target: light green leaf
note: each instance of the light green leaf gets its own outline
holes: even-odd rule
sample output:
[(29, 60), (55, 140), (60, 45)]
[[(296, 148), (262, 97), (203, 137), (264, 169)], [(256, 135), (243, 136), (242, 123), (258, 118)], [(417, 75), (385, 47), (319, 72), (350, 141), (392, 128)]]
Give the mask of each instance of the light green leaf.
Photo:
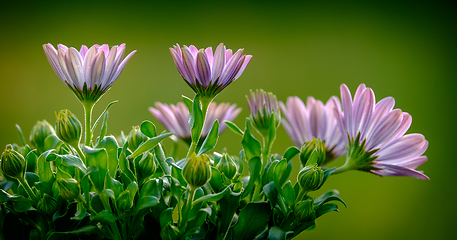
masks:
[(111, 135), (103, 138), (103, 139), (98, 146), (98, 147), (106, 149), (108, 160), (107, 164), (108, 166), (109, 175), (114, 178), (116, 174), (116, 172), (118, 168), (119, 163), (118, 158), (118, 150), (119, 146), (118, 145), (115, 137)]
[(241, 136), (245, 135), (244, 134), (244, 132), (234, 123), (230, 121), (224, 121), (224, 122), (228, 127), (230, 129), (235, 133)]
[(17, 123), (15, 126), (17, 131), (22, 145), (25, 146), (26, 144), (26, 142), (22, 131), (19, 125)]
[(140, 127), (140, 131), (146, 136), (150, 138), (152, 138), (156, 136), (156, 129), (155, 125), (151, 122), (147, 120), (145, 120), (141, 123)]
[(209, 194), (201, 197), (197, 199), (192, 203), (195, 204), (206, 201), (212, 201), (216, 202), (223, 198), (226, 195), (231, 193), (231, 189), (229, 188), (232, 186), (227, 186), (224, 190), (218, 193), (214, 194)]
[(86, 172), (86, 167), (80, 158), (73, 155), (58, 155), (62, 162), (65, 166), (77, 167), (78, 168), (84, 173)]
[(89, 147), (85, 147), (86, 157), (86, 161), (88, 166), (92, 166), (98, 169), (98, 171), (91, 172), (89, 175), (97, 191), (100, 192), (104, 189), (104, 185), (105, 177), (108, 171), (107, 164), (107, 154), (106, 149), (93, 149)]
[(191, 132), (192, 142), (197, 142), (200, 137), (201, 132), (204, 124), (204, 120), (202, 110), (200, 106), (200, 99), (198, 93), (193, 100), (192, 109), (191, 114), (190, 112), (189, 124), (191, 127)]
[(116, 100), (108, 104), (104, 111), (102, 112), (95, 122), (91, 129), (91, 132), (93, 132), (97, 125), (100, 120), (108, 110), (113, 104), (119, 102)]
[(293, 207), (295, 204), (295, 192), (290, 181), (287, 181), (284, 186), (282, 190), (282, 196), (284, 197), (285, 201), (288, 206)]
[(155, 206), (156, 205), (159, 203), (159, 199), (156, 199), (158, 198), (152, 196), (148, 196), (140, 199), (137, 204), (136, 210), (137, 212), (143, 209)]
[(198, 155), (200, 155), (207, 152), (211, 150), (216, 146), (218, 139), (219, 123), (217, 119), (216, 119), (212, 126), (212, 127), (209, 133), (205, 139), (198, 153)]
[(250, 194), (254, 188), (256, 180), (259, 178), (260, 174), (261, 167), (262, 165), (261, 161), (259, 157), (255, 157), (248, 161), (248, 165), (250, 170), (250, 176), (249, 181), (243, 193), (242, 198), (244, 198)]
[(246, 127), (241, 144), (242, 143), (246, 157), (248, 161), (255, 157), (260, 157), (261, 153), (261, 145), (257, 139), (255, 139), (251, 132), (251, 125), (250, 120), (248, 117), (246, 120)]
[(300, 151), (297, 147), (293, 146), (292, 146), (288, 148), (285, 152), (283, 156), (283, 157), (289, 161), (298, 154), (300, 153)]
[(91, 219), (91, 222), (99, 222), (104, 225), (108, 225), (114, 222), (118, 219), (115, 215), (106, 210), (102, 210), (104, 211), (99, 212), (96, 216)]
[(164, 133), (149, 139), (145, 142), (144, 142), (132, 153), (131, 158), (133, 158), (133, 159), (139, 156), (145, 152), (150, 150), (153, 148), (164, 139), (172, 135), (172, 133)]
[(190, 114), (192, 112), (193, 100), (186, 96), (182, 95), (183, 102), (184, 102), (187, 107), (189, 111)]

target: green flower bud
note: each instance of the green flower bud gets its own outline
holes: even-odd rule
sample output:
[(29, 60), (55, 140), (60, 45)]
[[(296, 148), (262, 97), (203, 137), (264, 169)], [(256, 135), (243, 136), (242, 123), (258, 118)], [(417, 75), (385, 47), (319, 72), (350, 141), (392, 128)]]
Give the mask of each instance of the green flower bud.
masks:
[(41, 121), (38, 121), (33, 127), (29, 138), (32, 145), (40, 151), (41, 153), (44, 152), (44, 144), (45, 140), (49, 135), (54, 134), (55, 134), (54, 128), (45, 120)]
[(302, 189), (306, 191), (314, 191), (318, 190), (321, 186), (323, 182), (324, 173), (322, 169), (316, 164), (308, 166), (307, 166), (300, 171), (298, 175), (298, 182)]
[(312, 215), (314, 211), (314, 205), (313, 207), (314, 202), (313, 199), (309, 198), (308, 199), (301, 201), (298, 202), (294, 207), (294, 215), (297, 221), (302, 222), (309, 220)]
[(116, 207), (121, 216), (131, 209), (133, 206), (133, 201), (131, 198), (130, 191), (128, 190), (126, 190), (120, 194), (116, 200)]
[(221, 158), (219, 162), (216, 167), (221, 173), (225, 173), (224, 174), (229, 180), (233, 179), (237, 172), (237, 167), (236, 165), (230, 156), (226, 153), (224, 153)]
[(211, 176), (211, 170), (208, 156), (204, 154), (197, 156), (194, 152), (186, 162), (184, 166), (182, 171), (182, 175), (185, 180), (190, 186), (194, 188), (198, 188), (204, 185), (210, 180)]
[(317, 164), (319, 165), (325, 160), (326, 156), (326, 149), (324, 143), (318, 139), (314, 138), (310, 141), (304, 143), (300, 151), (300, 153), (299, 157), (303, 166), (306, 166), (306, 164), (314, 151), (317, 151), (318, 155)]
[(59, 188), (59, 192), (62, 197), (67, 200), (71, 201), (79, 198), (80, 196), (81, 191), (80, 186), (77, 180), (73, 178), (68, 178), (70, 179), (58, 179), (57, 182)]
[(175, 226), (170, 224), (166, 224), (168, 225), (162, 229), (160, 233), (160, 235), (161, 239), (166, 240), (176, 240), (180, 239), (180, 233), (179, 229)]
[(53, 215), (57, 210), (57, 201), (51, 196), (45, 193), (43, 197), (38, 203), (38, 209), (43, 213), (47, 215)]
[(55, 126), (56, 130), (56, 134), (59, 138), (59, 139), (68, 144), (72, 146), (77, 146), (80, 141), (82, 131), (82, 127), (80, 122), (70, 111), (65, 109), (56, 114), (56, 124)]
[(26, 164), (24, 157), (19, 153), (14, 150), (13, 149), (11, 145), (9, 145), (11, 144), (7, 145), (5, 151), (2, 153), (1, 158), (1, 170), (3, 174), (13, 178), (20, 179), (24, 178), (24, 175)]
[(134, 151), (144, 142), (149, 138), (143, 134), (140, 130), (140, 127), (138, 126), (134, 126), (136, 127), (132, 127), (132, 129), (127, 137), (128, 144), (128, 148), (132, 151)]
[(148, 177), (154, 174), (157, 168), (156, 161), (155, 163), (154, 156), (149, 152), (145, 153), (142, 158), (139, 162), (138, 165), (139, 170), (143, 177)]
[(252, 121), (253, 126), (263, 134), (268, 134), (271, 122), (274, 121), (274, 125), (276, 128), (279, 127), (281, 120), (281, 115), (279, 109), (279, 105), (276, 97), (273, 93), (264, 91), (262, 89), (255, 92), (250, 91), (250, 97), (246, 96), (247, 101), (250, 112), (250, 118)]

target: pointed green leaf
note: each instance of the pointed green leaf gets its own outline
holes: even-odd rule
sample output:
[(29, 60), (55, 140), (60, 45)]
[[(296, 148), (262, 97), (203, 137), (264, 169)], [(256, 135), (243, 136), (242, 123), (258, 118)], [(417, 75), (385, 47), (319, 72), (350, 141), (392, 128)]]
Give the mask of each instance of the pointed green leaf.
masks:
[(191, 114), (190, 112), (189, 124), (191, 127), (191, 132), (192, 142), (193, 142), (197, 143), (201, 133), (204, 124), (204, 120), (202, 110), (200, 106), (200, 99), (198, 93), (193, 100), (192, 109)]
[(183, 102), (184, 102), (187, 107), (189, 111), (190, 114), (192, 112), (193, 100), (186, 96), (182, 95)]
[(268, 237), (269, 240), (286, 240), (291, 238), (294, 234), (294, 232), (292, 231), (287, 231), (287, 232), (283, 230), (279, 227), (278, 226), (274, 226), (269, 230)]
[(15, 126), (17, 131), (22, 145), (25, 146), (26, 144), (26, 142), (22, 131), (19, 125), (17, 123)]
[(264, 191), (270, 204), (272, 209), (274, 208), (277, 202), (278, 192), (276, 189), (275, 184), (274, 182), (270, 182), (263, 187), (263, 191)]
[(244, 198), (249, 195), (254, 188), (256, 180), (259, 178), (262, 165), (261, 161), (259, 157), (253, 157), (252, 159), (248, 161), (248, 165), (250, 170), (250, 176), (249, 181), (243, 193), (242, 198)]
[(141, 123), (140, 127), (140, 131), (146, 136), (150, 138), (152, 138), (156, 136), (156, 129), (155, 125), (151, 122), (147, 120), (145, 120)]
[(236, 224), (233, 228), (233, 239), (242, 240), (249, 240), (253, 239), (267, 227), (271, 212), (270, 204), (267, 202), (252, 202), (245, 206), (240, 212), (238, 220)]
[(285, 152), (283, 156), (285, 156), (283, 157), (289, 161), (298, 154), (300, 153), (300, 151), (297, 147), (293, 146), (292, 146), (288, 148)]
[(292, 163), (290, 160), (288, 163), (286, 159), (283, 159), (277, 164), (274, 170), (274, 179), (275, 185), (277, 188), (278, 192), (281, 192), (282, 187), (284, 183), (288, 180), (292, 169)]
[(116, 174), (116, 172), (118, 168), (119, 163), (118, 158), (118, 150), (119, 146), (118, 146), (116, 138), (114, 136), (110, 135), (103, 138), (103, 139), (98, 146), (98, 147), (106, 149), (108, 160), (107, 165), (108, 163), (108, 167), (109, 175), (114, 178)]
[(97, 125), (100, 120), (108, 110), (113, 104), (119, 102), (116, 100), (108, 104), (104, 111), (102, 112), (95, 122), (91, 129), (91, 132), (93, 132)]
[(150, 150), (153, 148), (164, 139), (172, 135), (172, 133), (164, 133), (149, 139), (145, 142), (144, 142), (132, 153), (131, 158), (133, 158), (133, 159), (141, 155), (145, 152)]
[(84, 174), (86, 171), (86, 167), (80, 158), (73, 155), (59, 155), (59, 159), (60, 157), (63, 165), (67, 166), (75, 167), (79, 168)]
[(160, 225), (162, 229), (166, 227), (168, 224), (173, 225), (173, 208), (166, 208), (160, 215)]
[(345, 202), (344, 202), (342, 198), (338, 196), (339, 192), (336, 190), (330, 190), (319, 197), (315, 199), (314, 204), (318, 205), (319, 206), (324, 204), (330, 201), (338, 201), (342, 203), (346, 208), (347, 206)]
[(245, 135), (244, 134), (244, 132), (234, 123), (230, 121), (224, 121), (224, 122), (228, 127), (230, 129), (235, 133), (241, 136)]
[(338, 206), (336, 204), (332, 203), (325, 203), (327, 204), (320, 205), (316, 210), (316, 218), (317, 218), (329, 212), (334, 211), (338, 212)]
[(91, 222), (99, 222), (104, 225), (108, 225), (114, 222), (118, 219), (115, 215), (106, 210), (102, 210), (104, 211), (99, 212), (96, 216), (91, 219)]
[(140, 199), (137, 204), (136, 210), (137, 212), (143, 209), (155, 206), (156, 205), (159, 203), (159, 199), (156, 199), (158, 198), (152, 196), (148, 196)]
[(200, 197), (193, 202), (193, 204), (196, 204), (200, 202), (208, 201), (212, 201), (216, 202), (223, 198), (225, 195), (230, 194), (231, 191), (230, 186), (227, 186), (224, 190), (218, 193), (214, 194), (210, 194)]
[(285, 201), (288, 206), (293, 207), (295, 204), (295, 192), (290, 181), (287, 181), (282, 190), (282, 196), (284, 197)]
[(245, 152), (246, 158), (248, 161), (255, 157), (260, 157), (261, 153), (261, 145), (257, 139), (255, 139), (251, 132), (251, 125), (250, 120), (248, 117), (246, 120), (246, 128), (243, 136), (242, 143)]
[(100, 132), (100, 137), (99, 135), (97, 146), (99, 142), (104, 139), (107, 129), (107, 121), (109, 113), (108, 110), (104, 115), (102, 124)]
[(216, 119), (212, 126), (212, 127), (209, 133), (205, 139), (198, 153), (198, 155), (200, 155), (207, 152), (211, 150), (216, 146), (218, 139), (219, 123), (217, 119)]

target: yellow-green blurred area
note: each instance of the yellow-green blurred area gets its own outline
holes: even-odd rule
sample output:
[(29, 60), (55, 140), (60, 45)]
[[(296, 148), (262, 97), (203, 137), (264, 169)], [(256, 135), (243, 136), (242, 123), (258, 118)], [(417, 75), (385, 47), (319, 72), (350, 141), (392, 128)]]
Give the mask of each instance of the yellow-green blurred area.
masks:
[[(60, 1), (53, 2), (35, 1), (3, 1), (0, 11), (0, 146), (19, 141), (14, 124), (19, 124), (27, 136), (37, 120), (47, 119), (51, 124), (55, 123), (54, 112), (67, 108), (83, 120), (82, 106), (52, 70), (42, 49), (42, 44), (49, 43), (56, 45), (60, 43), (78, 48), (82, 45), (104, 44), (115, 45), (126, 43), (127, 51), (138, 50), (114, 85), (95, 107), (93, 115), (98, 116), (110, 101), (119, 100), (109, 111), (108, 134), (119, 135), (121, 130), (126, 133), (146, 119), (155, 123), (160, 131), (165, 129), (147, 110), (154, 102), (175, 103), (182, 100), (181, 95), (193, 97), (193, 93), (180, 77), (168, 50), (173, 44), (194, 45), (198, 48), (217, 45), (222, 42), (232, 49), (244, 48), (253, 58), (242, 76), (221, 93), (214, 101), (236, 103), (244, 109), (235, 122), (242, 127), (248, 114), (245, 97), (249, 90), (261, 88), (275, 93), (280, 100), (285, 101), (288, 96), (295, 95), (304, 99), (311, 95), (325, 102), (332, 95), (339, 95), (339, 84), (346, 83), (353, 93), (361, 82), (373, 89), (378, 100), (391, 95), (396, 99), (396, 107), (411, 114), (414, 121), (408, 133), (422, 133), (430, 143), (427, 153), (429, 161), (418, 168), (430, 176), (430, 181), (399, 177), (381, 177), (361, 172), (351, 172), (331, 177), (318, 194), (331, 189), (338, 189), (349, 208), (340, 205), (340, 213), (332, 212), (318, 219), (316, 229), (302, 233), (297, 239), (452, 239), (457, 216), (456, 203), (457, 162), (453, 152), (456, 148), (455, 105), (457, 38), (457, 9), (453, 3), (433, 1), (361, 1), (357, 2), (329, 1), (211, 1), (202, 2), (192, 1)], [(218, 152), (226, 145), (228, 153), (237, 154), (241, 148), (240, 137), (227, 130), (219, 139)], [(282, 154), (292, 143), (281, 126), (273, 150)], [(299, 167), (298, 160), (294, 159), (293, 182)]]

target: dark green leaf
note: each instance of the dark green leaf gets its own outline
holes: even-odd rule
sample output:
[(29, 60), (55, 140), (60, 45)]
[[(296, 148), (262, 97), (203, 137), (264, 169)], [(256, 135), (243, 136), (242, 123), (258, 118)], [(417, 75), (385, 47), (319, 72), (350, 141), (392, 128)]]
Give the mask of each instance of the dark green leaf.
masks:
[(330, 190), (319, 197), (315, 199), (314, 204), (319, 205), (319, 206), (326, 203), (330, 201), (338, 201), (342, 203), (345, 207), (347, 207), (346, 203), (338, 196), (339, 192), (336, 190)]
[(138, 202), (136, 208), (137, 210), (135, 211), (139, 211), (146, 208), (152, 207), (159, 203), (159, 199), (155, 198), (157, 197), (150, 196), (146, 196), (148, 197), (141, 198)]
[(208, 201), (212, 201), (216, 202), (218, 201), (226, 195), (231, 193), (231, 191), (230, 186), (227, 186), (224, 190), (218, 193), (214, 194), (209, 194), (201, 197), (197, 199), (192, 203), (195, 204), (196, 204), (200, 202)]
[(98, 169), (98, 171), (91, 172), (89, 175), (97, 191), (100, 192), (104, 189), (104, 185), (105, 177), (107, 173), (108, 169), (107, 168), (107, 153), (105, 149), (94, 149), (87, 147), (85, 148), (86, 156), (86, 161), (88, 166), (92, 166)]
[(113, 104), (119, 102), (116, 100), (108, 104), (104, 111), (102, 112), (95, 122), (91, 129), (91, 132), (93, 132), (97, 125), (100, 120), (108, 110)]
[(103, 138), (103, 140), (99, 143), (98, 147), (106, 149), (108, 160), (107, 164), (108, 166), (109, 175), (113, 178), (114, 178), (119, 165), (118, 156), (118, 150), (119, 146), (118, 145), (115, 137), (111, 135)]
[(235, 123), (228, 121), (224, 121), (224, 122), (228, 127), (230, 129), (235, 133), (241, 136), (245, 135), (244, 134), (244, 133)]
[(73, 220), (77, 220), (80, 221), (81, 220), (88, 215), (87, 212), (86, 208), (83, 206), (82, 202), (81, 202), (77, 204), (77, 213), (76, 211), (75, 215), (76, 216), (69, 218)]
[(218, 226), (217, 230), (218, 234), (225, 237), (232, 223), (233, 218), (235, 213), (239, 207), (240, 203), (240, 202), (241, 193), (231, 193), (231, 194), (224, 196), (218, 203), (220, 204), (220, 208), (217, 214), (218, 216)]
[(332, 203), (328, 203), (321, 205), (315, 210), (316, 212), (316, 218), (317, 218), (329, 212), (334, 211), (338, 212), (338, 206), (336, 204)]
[(80, 158), (73, 155), (59, 155), (60, 159), (61, 157), (62, 163), (66, 166), (76, 167), (78, 168), (83, 172), (85, 173), (86, 171), (86, 167)]
[(289, 231), (287, 232), (283, 230), (279, 227), (278, 226), (274, 226), (269, 230), (268, 239), (271, 240), (285, 240), (293, 236), (294, 234), (294, 232), (293, 231)]
[(250, 240), (252, 239), (266, 228), (270, 217), (271, 211), (270, 204), (267, 202), (251, 202), (242, 209), (241, 209), (237, 223), (233, 228), (233, 239), (242, 240)]
[(251, 125), (250, 120), (248, 117), (246, 120), (246, 128), (243, 136), (242, 143), (246, 157), (248, 161), (255, 157), (260, 157), (261, 153), (261, 146), (258, 140), (254, 138), (254, 137), (251, 132)]
[(283, 156), (285, 156), (283, 157), (289, 161), (298, 154), (300, 153), (300, 151), (297, 147), (293, 146), (292, 146), (288, 148), (285, 152)]
[(133, 159), (141, 155), (145, 152), (150, 150), (153, 148), (164, 139), (172, 135), (172, 133), (164, 133), (152, 138), (151, 138), (144, 142), (132, 153), (131, 158), (133, 158)]
[(160, 215), (160, 225), (162, 229), (166, 227), (167, 225), (168, 224), (173, 225), (173, 216), (172, 218), (173, 212), (173, 208), (166, 208)]
[(218, 139), (219, 123), (217, 119), (216, 119), (212, 126), (212, 127), (209, 133), (206, 137), (198, 153), (198, 155), (200, 155), (207, 152), (211, 150), (216, 146)]
[(288, 162), (286, 161), (288, 160), (284, 159), (277, 164), (274, 170), (274, 179), (275, 185), (279, 193), (280, 192), (281, 192), (282, 187), (285, 182), (289, 179), (290, 173), (292, 169), (292, 162)]
[(197, 143), (201, 133), (204, 124), (204, 120), (202, 110), (200, 106), (200, 99), (198, 93), (193, 100), (192, 109), (191, 114), (190, 112), (189, 124), (191, 127), (191, 132), (192, 142)]
[(282, 190), (282, 196), (284, 197), (285, 201), (288, 206), (293, 207), (295, 204), (295, 192), (290, 181), (287, 181)]
[(250, 170), (250, 176), (249, 181), (243, 193), (242, 198), (243, 198), (249, 195), (253, 189), (255, 185), (255, 183), (259, 177), (260, 176), (260, 172), (262, 165), (261, 161), (259, 157), (254, 157), (248, 161), (248, 165)]
[(151, 122), (147, 120), (145, 120), (141, 123), (140, 127), (140, 131), (146, 136), (150, 138), (152, 138), (156, 136), (156, 129), (155, 125)]
[(108, 225), (114, 222), (118, 219), (115, 215), (106, 210), (102, 210), (104, 211), (99, 212), (96, 216), (91, 219), (92, 222), (99, 222), (104, 225)]
[(274, 182), (270, 182), (263, 187), (263, 191), (264, 191), (270, 204), (272, 209), (274, 208), (277, 202), (278, 192), (275, 187), (275, 186)]

